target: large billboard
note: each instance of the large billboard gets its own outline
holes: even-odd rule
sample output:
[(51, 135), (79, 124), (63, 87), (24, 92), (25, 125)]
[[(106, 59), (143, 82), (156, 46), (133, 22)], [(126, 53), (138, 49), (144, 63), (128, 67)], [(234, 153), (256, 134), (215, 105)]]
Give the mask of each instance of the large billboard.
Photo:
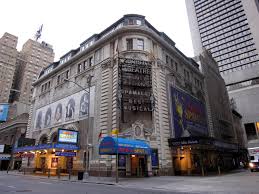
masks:
[(186, 93), (180, 90), (173, 87), (171, 87), (172, 109), (172, 118), (174, 125), (175, 138), (185, 137), (192, 136), (207, 136), (208, 134), (207, 117), (206, 111), (205, 104), (197, 99)]
[(34, 129), (39, 130), (37, 129), (41, 129), (53, 127), (64, 123), (82, 119), (89, 117), (89, 111), (90, 113), (90, 117), (94, 116), (95, 91), (95, 87), (93, 86), (90, 90), (90, 112), (89, 110), (88, 111), (89, 99), (89, 94), (84, 91), (79, 92), (62, 99), (41, 108), (36, 111), (36, 116), (34, 122)]
[(0, 104), (0, 123), (2, 121), (6, 121), (7, 119), (9, 107), (9, 104)]

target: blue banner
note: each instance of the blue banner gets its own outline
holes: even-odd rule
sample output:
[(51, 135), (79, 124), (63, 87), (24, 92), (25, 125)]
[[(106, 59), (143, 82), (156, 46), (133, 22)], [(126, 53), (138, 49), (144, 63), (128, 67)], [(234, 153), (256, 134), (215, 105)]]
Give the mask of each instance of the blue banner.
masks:
[(0, 104), (0, 123), (2, 121), (6, 121), (8, 116), (9, 104)]
[(173, 114), (172, 114), (174, 125), (175, 138), (185, 137), (196, 136), (207, 136), (208, 134), (207, 120), (205, 104), (197, 99), (188, 94), (173, 87), (171, 87), (172, 106), (172, 110)]
[(159, 165), (158, 154), (158, 150), (156, 149), (152, 149), (151, 157), (152, 167), (158, 167)]
[(54, 148), (56, 149), (73, 150), (77, 150), (80, 148), (76, 145), (72, 144), (62, 144), (56, 143), (58, 144), (44, 144), (33, 146), (31, 146), (19, 147), (14, 150), (15, 153), (20, 152), (30, 151), (39, 150), (45, 150)]
[(74, 152), (55, 152), (55, 156), (60, 156), (71, 157), (75, 157), (76, 155), (76, 153)]

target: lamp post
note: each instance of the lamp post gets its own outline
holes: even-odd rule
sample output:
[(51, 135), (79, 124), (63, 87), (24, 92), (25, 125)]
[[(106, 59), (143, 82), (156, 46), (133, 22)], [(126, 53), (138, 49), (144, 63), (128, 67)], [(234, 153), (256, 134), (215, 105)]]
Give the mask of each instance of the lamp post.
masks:
[(83, 90), (88, 94), (88, 127), (86, 133), (86, 144), (85, 149), (86, 149), (84, 153), (85, 154), (86, 154), (87, 159), (87, 163), (85, 166), (85, 155), (84, 158), (84, 167), (85, 172), (87, 175), (88, 177), (89, 163), (89, 146), (90, 146), (92, 145), (88, 143), (88, 136), (91, 125), (90, 124), (90, 91), (91, 83), (93, 76), (94, 75), (89, 75), (87, 78), (88, 90), (87, 90), (79, 84), (78, 83), (71, 80), (69, 80), (66, 78), (63, 80), (66, 82), (71, 82), (78, 86), (79, 87)]

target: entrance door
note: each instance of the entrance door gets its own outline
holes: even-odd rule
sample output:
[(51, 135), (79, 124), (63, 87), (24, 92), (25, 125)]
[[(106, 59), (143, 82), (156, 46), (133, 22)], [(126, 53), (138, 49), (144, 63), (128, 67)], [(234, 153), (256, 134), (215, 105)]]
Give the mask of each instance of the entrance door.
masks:
[(142, 157), (140, 157), (139, 160), (139, 175), (140, 177), (144, 177), (145, 176), (146, 168), (146, 161), (144, 156)]
[(46, 158), (45, 157), (41, 157), (40, 160), (40, 166), (42, 171), (45, 172), (46, 170)]
[(145, 176), (147, 166), (146, 164), (146, 160), (145, 156), (138, 156), (132, 155), (131, 158), (131, 175), (134, 176), (141, 177)]
[(72, 171), (73, 166), (73, 157), (67, 157), (66, 160), (66, 167), (68, 174), (71, 169)]

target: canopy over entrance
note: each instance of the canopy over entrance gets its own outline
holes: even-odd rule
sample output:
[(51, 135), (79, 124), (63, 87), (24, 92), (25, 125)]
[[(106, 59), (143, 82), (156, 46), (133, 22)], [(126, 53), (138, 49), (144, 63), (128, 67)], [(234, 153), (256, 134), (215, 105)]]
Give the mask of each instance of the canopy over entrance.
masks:
[(100, 144), (99, 149), (99, 154), (102, 155), (115, 155), (117, 152), (118, 150), (118, 154), (126, 154), (145, 155), (150, 155), (151, 153), (151, 149), (149, 145), (144, 141), (140, 140), (135, 140), (123, 138), (108, 137), (104, 137)]

